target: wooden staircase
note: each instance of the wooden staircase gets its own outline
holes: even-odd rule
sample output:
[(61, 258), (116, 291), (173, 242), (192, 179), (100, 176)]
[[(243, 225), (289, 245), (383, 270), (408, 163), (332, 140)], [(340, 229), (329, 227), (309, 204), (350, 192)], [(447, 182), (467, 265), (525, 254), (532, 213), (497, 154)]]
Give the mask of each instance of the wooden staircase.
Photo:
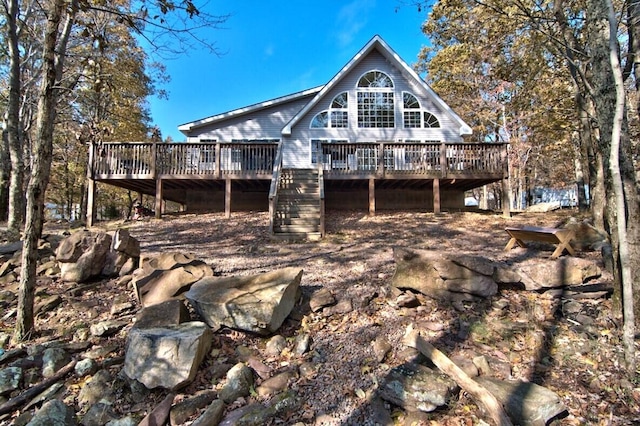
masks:
[(322, 238), (324, 232), (323, 219), (322, 180), (319, 175), (318, 169), (282, 169), (278, 181), (277, 194), (273, 213), (273, 237), (280, 239), (304, 239), (317, 240)]

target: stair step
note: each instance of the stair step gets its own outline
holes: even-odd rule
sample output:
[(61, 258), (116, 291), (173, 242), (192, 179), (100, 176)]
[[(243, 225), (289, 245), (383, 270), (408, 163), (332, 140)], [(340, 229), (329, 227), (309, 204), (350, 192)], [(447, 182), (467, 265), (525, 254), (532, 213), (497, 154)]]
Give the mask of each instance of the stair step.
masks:
[(281, 233), (274, 233), (271, 237), (272, 239), (280, 241), (297, 241), (302, 240), (317, 241), (321, 240), (321, 232), (299, 233), (287, 233), (283, 232)]
[(298, 226), (305, 226), (314, 227), (320, 225), (320, 217), (314, 218), (277, 218), (274, 222), (274, 226), (281, 226), (285, 225)]
[(303, 233), (320, 232), (320, 228), (319, 224), (314, 226), (298, 225), (278, 225), (274, 224), (274, 232), (283, 233)]

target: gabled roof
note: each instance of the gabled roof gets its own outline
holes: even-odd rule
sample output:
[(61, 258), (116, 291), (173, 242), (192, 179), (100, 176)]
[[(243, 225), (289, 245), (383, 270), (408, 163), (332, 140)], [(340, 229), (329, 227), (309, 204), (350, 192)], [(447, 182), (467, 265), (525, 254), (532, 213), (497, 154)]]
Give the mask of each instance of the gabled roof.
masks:
[(402, 70), (404, 75), (414, 79), (419, 84), (423, 87), (436, 103), (440, 105), (460, 126), (460, 134), (472, 134), (472, 129), (443, 101), (419, 75), (405, 62), (399, 56), (379, 35), (375, 35), (328, 83), (320, 88), (321, 89), (310, 102), (293, 117), (282, 130), (283, 136), (289, 136), (293, 128), (325, 95), (328, 92), (346, 75), (372, 51), (376, 49), (388, 60), (398, 68)]
[(260, 110), (293, 101), (316, 94), (321, 90), (323, 86), (320, 86), (291, 94), (255, 104), (230, 111), (205, 118), (180, 125), (177, 129), (184, 133), (189, 132), (195, 129), (212, 123), (217, 121), (240, 116)]

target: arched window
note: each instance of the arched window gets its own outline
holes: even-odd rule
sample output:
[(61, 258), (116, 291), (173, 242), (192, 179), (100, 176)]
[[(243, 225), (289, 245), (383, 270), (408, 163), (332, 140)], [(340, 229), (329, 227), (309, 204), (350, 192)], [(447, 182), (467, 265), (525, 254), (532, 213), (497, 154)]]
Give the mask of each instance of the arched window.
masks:
[(327, 128), (329, 123), (328, 115), (328, 111), (323, 111), (319, 113), (312, 119), (312, 120), (310, 128)]
[(333, 99), (330, 105), (330, 109), (322, 111), (313, 118), (311, 122), (311, 128), (348, 128), (348, 92), (342, 92)]
[(390, 77), (386, 74), (380, 71), (369, 71), (360, 78), (358, 82), (358, 88), (394, 88), (393, 82)]
[(440, 128), (440, 124), (438, 119), (432, 114), (429, 112), (424, 112), (424, 127), (427, 128)]
[(408, 92), (403, 92), (403, 120), (405, 128), (418, 128), (422, 127), (421, 118), (420, 104), (417, 98), (412, 94)]
[(357, 84), (357, 101), (358, 127), (363, 128), (391, 128), (395, 127), (395, 120), (393, 82), (388, 75), (380, 71), (371, 70), (367, 72), (360, 77)]

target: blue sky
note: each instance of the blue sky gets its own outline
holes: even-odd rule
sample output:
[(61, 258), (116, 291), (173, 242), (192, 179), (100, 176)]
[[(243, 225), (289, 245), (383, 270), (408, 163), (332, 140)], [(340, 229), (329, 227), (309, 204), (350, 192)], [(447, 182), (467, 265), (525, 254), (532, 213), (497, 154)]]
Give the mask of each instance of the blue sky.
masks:
[(223, 29), (212, 30), (208, 36), (223, 54), (219, 57), (206, 51), (194, 51), (179, 58), (163, 62), (172, 81), (161, 88), (168, 90), (168, 99), (150, 99), (152, 121), (161, 128), (163, 139), (170, 135), (176, 142), (186, 139), (177, 129), (179, 125), (195, 120), (314, 87), (327, 83), (374, 35), (378, 34), (410, 65), (414, 64), (420, 49), (429, 42), (419, 29), (426, 18), (426, 11), (419, 12), (415, 6), (402, 5), (401, 0), (325, 0), (321, 2), (304, 0), (273, 1), (235, 0), (231, 2), (209, 2), (205, 10), (214, 15), (231, 14)]

